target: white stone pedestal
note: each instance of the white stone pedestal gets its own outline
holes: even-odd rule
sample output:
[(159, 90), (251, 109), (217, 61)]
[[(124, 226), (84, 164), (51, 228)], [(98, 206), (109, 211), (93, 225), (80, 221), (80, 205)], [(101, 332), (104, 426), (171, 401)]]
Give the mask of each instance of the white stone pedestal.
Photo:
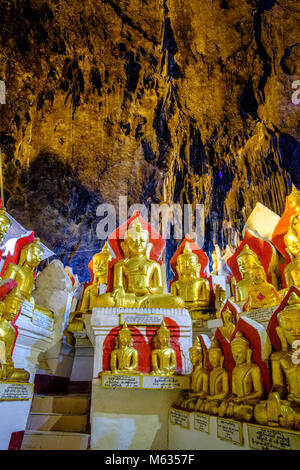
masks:
[(91, 450), (134, 450), (167, 449), (168, 417), (168, 411), (171, 404), (177, 400), (181, 392), (180, 390), (146, 390), (124, 389), (109, 389), (101, 388), (100, 383), (100, 379), (94, 379), (92, 389), (91, 414)]

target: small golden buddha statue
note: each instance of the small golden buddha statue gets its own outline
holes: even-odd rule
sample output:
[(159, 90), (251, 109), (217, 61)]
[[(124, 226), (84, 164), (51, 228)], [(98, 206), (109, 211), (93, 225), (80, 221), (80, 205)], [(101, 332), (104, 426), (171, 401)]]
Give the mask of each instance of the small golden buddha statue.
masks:
[(151, 355), (151, 375), (166, 376), (171, 376), (175, 374), (177, 365), (176, 359), (176, 355), (174, 349), (170, 345), (170, 330), (168, 329), (163, 321), (160, 327), (157, 331), (154, 340), (155, 349), (152, 350)]
[(0, 246), (1, 246), (4, 240), (6, 234), (8, 230), (11, 226), (12, 224), (11, 220), (7, 217), (6, 213), (5, 208), (1, 207), (0, 210)]
[(203, 388), (206, 389), (207, 382), (207, 371), (203, 367), (203, 352), (202, 348), (201, 343), (198, 336), (197, 336), (192, 347), (189, 350), (189, 355), (192, 366), (191, 381), (191, 390), (185, 391), (184, 390), (183, 395), (180, 399), (178, 406), (184, 409), (193, 409), (198, 398), (197, 392), (201, 392)]
[(255, 309), (268, 307), (272, 306), (279, 305), (281, 298), (275, 287), (271, 284), (266, 281), (265, 271), (262, 266), (253, 266), (249, 271), (250, 277), (252, 281), (252, 284), (249, 288), (248, 294), (249, 296), (246, 306), (246, 310), (249, 311)]
[(17, 264), (9, 263), (7, 268), (4, 273), (3, 279), (15, 279), (21, 292), (22, 298), (31, 303), (37, 310), (51, 318), (53, 318), (53, 312), (35, 304), (35, 300), (32, 294), (34, 286), (34, 270), (41, 262), (44, 250), (40, 244), (40, 238), (35, 238), (33, 242), (27, 244), (21, 249), (19, 260)]
[(178, 296), (184, 300), (184, 305), (192, 315), (200, 311), (206, 310), (209, 308), (210, 300), (210, 290), (209, 281), (206, 279), (200, 278), (200, 273), (201, 265), (199, 264), (198, 257), (195, 253), (193, 253), (188, 242), (186, 242), (183, 253), (178, 256), (176, 269), (178, 273), (179, 279), (172, 284), (171, 289), (171, 294)]
[(87, 313), (91, 313), (94, 306), (96, 306), (99, 295), (99, 288), (101, 284), (107, 285), (108, 279), (108, 265), (112, 258), (106, 241), (101, 251), (93, 256), (93, 272), (94, 276), (92, 284), (85, 289), (82, 300), (81, 305), (79, 310), (70, 313), (68, 325), (64, 333), (65, 333), (68, 343), (72, 345), (73, 341), (72, 333), (84, 331), (85, 325), (84, 327), (83, 315)]
[(110, 364), (111, 370), (111, 374), (116, 375), (121, 375), (137, 374), (141, 373), (137, 370), (138, 366), (138, 351), (132, 347), (132, 338), (130, 330), (125, 322), (120, 330), (116, 338), (115, 349), (111, 353)]
[(229, 379), (227, 370), (223, 367), (224, 357), (220, 344), (217, 340), (213, 340), (209, 349), (208, 354), (209, 360), (213, 368), (209, 375), (209, 392), (207, 396), (206, 394), (205, 400), (201, 406), (200, 411), (202, 411), (214, 415), (218, 414), (218, 409), (221, 403), (229, 393)]
[(232, 373), (232, 393), (227, 396), (222, 402), (219, 408), (219, 416), (233, 417), (239, 420), (251, 421), (253, 417), (253, 410), (254, 406), (262, 396), (264, 391), (262, 377), (260, 369), (257, 365), (251, 362), (252, 351), (248, 341), (239, 331), (233, 340), (232, 339), (231, 346), (232, 354), (236, 364)]
[(15, 319), (18, 314), (22, 304), (22, 297), (19, 289), (16, 286), (0, 303), (0, 381), (23, 382), (28, 382), (30, 375), (26, 370), (14, 367), (14, 363), (11, 357), (16, 336), (16, 329), (11, 325), (11, 321)]
[(115, 306), (120, 307), (155, 308), (184, 308), (184, 301), (179, 297), (169, 294), (163, 294), (163, 288), (161, 267), (159, 263), (149, 258), (152, 245), (149, 242), (149, 235), (148, 231), (143, 229), (138, 219), (135, 219), (125, 234), (124, 240), (121, 244), (124, 254), (124, 258), (116, 263), (114, 267), (114, 288), (112, 293), (103, 294), (93, 301), (95, 307), (111, 307)]
[(237, 262), (242, 279), (239, 281), (237, 283), (233, 277), (232, 286), (233, 292), (235, 289), (235, 302), (244, 302), (248, 299), (249, 295), (249, 289), (253, 282), (250, 276), (250, 269), (257, 265), (261, 266), (261, 263), (256, 253), (250, 249), (249, 245), (246, 243), (241, 253), (237, 257)]
[(285, 267), (284, 272), (284, 277), (288, 288), (293, 285), (300, 289), (300, 243), (298, 238), (290, 229), (285, 236), (284, 239), (287, 251), (291, 258), (291, 262)]
[(236, 323), (233, 312), (231, 311), (229, 307), (228, 307), (223, 311), (222, 315), (223, 319), (223, 326), (218, 327), (219, 331), (226, 340), (228, 342), (232, 341), (231, 340), (232, 335), (234, 332), (236, 327)]
[(271, 353), (272, 385), (272, 389), (267, 401), (259, 403), (255, 408), (255, 420), (260, 424), (300, 430), (300, 365), (297, 352), (300, 344), (300, 299), (291, 295), (287, 306), (278, 315), (278, 321), (279, 325), (276, 330), (282, 346), (282, 350)]

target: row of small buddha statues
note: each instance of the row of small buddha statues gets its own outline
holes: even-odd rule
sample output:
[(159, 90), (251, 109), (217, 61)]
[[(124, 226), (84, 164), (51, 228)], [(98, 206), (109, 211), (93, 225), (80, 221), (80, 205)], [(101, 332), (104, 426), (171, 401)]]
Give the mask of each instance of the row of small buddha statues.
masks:
[[(275, 329), (281, 343), (281, 349), (273, 350), (263, 370), (261, 363), (252, 362), (252, 350), (250, 340), (240, 331), (224, 331), (216, 333), (209, 347), (206, 351), (198, 336), (190, 350), (190, 359), (193, 367), (191, 379), (191, 390), (183, 392), (175, 406), (184, 410), (201, 412), (222, 417), (232, 418), (243, 421), (255, 421), (257, 424), (300, 430), (300, 294), (300, 290), (288, 294), (288, 301), (283, 309), (277, 315), (278, 325)], [(229, 343), (230, 349), (222, 347), (218, 339), (223, 335)], [(271, 383), (269, 394), (265, 386), (263, 374), (267, 374), (267, 378)], [(229, 314), (225, 326), (233, 325), (232, 319)], [(224, 361), (228, 364), (233, 361), (234, 366), (225, 368)]]
[[(138, 369), (138, 350), (132, 346), (132, 337), (131, 332), (126, 323), (124, 323), (118, 332), (115, 342), (115, 346), (110, 355), (110, 370), (100, 372), (100, 376), (104, 374), (121, 375), (129, 375), (142, 374)], [(159, 328), (158, 328), (154, 337), (154, 347), (151, 352), (151, 371), (150, 375), (165, 376), (171, 376), (175, 374), (177, 365), (175, 351), (170, 345), (170, 330), (168, 329), (163, 321)]]
[[(53, 312), (35, 304), (35, 302), (32, 292), (34, 288), (34, 273), (35, 269), (40, 263), (42, 259), (44, 251), (40, 243), (39, 238), (34, 238), (33, 233), (27, 240), (23, 239), (23, 247), (15, 252), (13, 257), (9, 254), (1, 270), (0, 300), (0, 381), (13, 381), (28, 382), (30, 374), (26, 370), (14, 367), (14, 363), (12, 359), (12, 354), (17, 334), (14, 322), (20, 311), (23, 302), (26, 301), (32, 304), (32, 308), (38, 310), (53, 319)], [(5, 237), (11, 226), (11, 221), (7, 216), (4, 208), (0, 208), (0, 242), (2, 247)], [(9, 262), (10, 258), (15, 261)]]

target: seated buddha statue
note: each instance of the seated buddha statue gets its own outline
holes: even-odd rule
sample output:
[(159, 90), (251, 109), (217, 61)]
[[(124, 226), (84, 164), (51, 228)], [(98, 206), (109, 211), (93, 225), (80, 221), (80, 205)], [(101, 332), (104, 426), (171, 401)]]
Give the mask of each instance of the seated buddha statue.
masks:
[(250, 248), (248, 244), (246, 244), (241, 252), (237, 257), (238, 268), (242, 278), (238, 283), (233, 277), (232, 284), (232, 288), (235, 293), (234, 297), (236, 302), (244, 302), (248, 299), (249, 295), (249, 289), (253, 282), (250, 276), (250, 269), (257, 265), (261, 266), (261, 263), (256, 253), (252, 250)]
[(179, 297), (184, 300), (184, 306), (188, 309), (190, 313), (199, 312), (209, 309), (210, 299), (210, 288), (209, 281), (206, 279), (200, 278), (200, 273), (201, 265), (199, 264), (198, 257), (195, 253), (193, 253), (188, 242), (186, 242), (183, 253), (178, 256), (176, 270), (177, 270), (179, 279), (171, 284), (171, 294)]
[(101, 251), (93, 256), (93, 279), (92, 284), (85, 289), (79, 311), (71, 312), (69, 318), (68, 325), (65, 332), (68, 343), (72, 343), (72, 333), (83, 331), (84, 327), (83, 315), (91, 312), (96, 303), (99, 296), (99, 289), (102, 284), (106, 287), (108, 280), (108, 264), (112, 258), (106, 242)]
[(32, 294), (34, 286), (34, 270), (41, 262), (44, 250), (40, 244), (40, 238), (35, 238), (33, 242), (27, 243), (22, 249), (20, 253), (18, 264), (9, 263), (3, 275), (3, 279), (15, 279), (17, 283), (23, 299), (31, 303), (37, 310), (51, 318), (53, 318), (53, 312), (35, 304), (35, 300)]
[(231, 342), (231, 346), (232, 354), (236, 364), (232, 373), (232, 393), (226, 396), (219, 408), (219, 416), (223, 417), (224, 416), (236, 418), (238, 420), (251, 421), (253, 417), (253, 413), (254, 405), (259, 401), (263, 394), (264, 390), (261, 372), (259, 366), (251, 362), (252, 351), (248, 341), (239, 331)]
[(229, 393), (229, 379), (227, 370), (223, 367), (224, 357), (220, 344), (217, 340), (213, 340), (209, 349), (208, 354), (209, 360), (213, 368), (209, 374), (209, 392), (206, 396), (204, 401), (201, 406), (200, 411), (202, 411), (216, 416), (219, 407), (221, 403)]
[(203, 378), (205, 383), (207, 382), (207, 371), (203, 367), (203, 353), (201, 343), (198, 336), (197, 336), (192, 347), (189, 350), (189, 355), (192, 366), (191, 381), (191, 389), (183, 392), (182, 396), (179, 400), (178, 406), (183, 409), (193, 409), (194, 405), (198, 398), (199, 397), (195, 394), (203, 389)]
[(15, 368), (12, 358), (13, 347), (14, 347), (16, 336), (16, 329), (11, 325), (11, 321), (15, 319), (18, 314), (22, 304), (22, 298), (19, 290), (16, 286), (0, 303), (0, 381), (7, 381), (28, 382), (30, 375), (26, 370), (19, 368)]
[(170, 330), (168, 329), (163, 321), (161, 325), (157, 331), (154, 339), (154, 343), (155, 347), (151, 353), (151, 375), (164, 376), (171, 376), (175, 374), (177, 365), (176, 359), (176, 355), (174, 349), (170, 345)]
[(253, 266), (249, 271), (250, 276), (252, 283), (248, 291), (248, 295), (249, 295), (247, 303), (245, 305), (245, 309), (248, 311), (255, 309), (268, 307), (277, 305), (281, 302), (281, 297), (274, 286), (266, 281), (266, 278), (264, 268), (261, 266)]
[(233, 313), (230, 309), (228, 305), (225, 310), (222, 313), (223, 325), (219, 327), (218, 326), (219, 331), (228, 343), (231, 341), (232, 334), (234, 333), (236, 326), (236, 321)]
[(114, 287), (112, 293), (102, 294), (93, 300), (94, 307), (111, 307), (115, 306), (120, 307), (155, 308), (184, 308), (184, 301), (179, 297), (169, 294), (163, 294), (163, 288), (161, 267), (159, 263), (150, 259), (150, 251), (152, 246), (149, 242), (149, 235), (148, 231), (143, 229), (138, 219), (135, 219), (129, 227), (124, 237), (124, 241), (121, 245), (125, 257), (114, 265)]
[(291, 259), (290, 263), (285, 267), (284, 272), (284, 276), (286, 283), (288, 289), (293, 285), (300, 288), (300, 243), (298, 238), (290, 229), (285, 236), (284, 239), (287, 251), (290, 255)]
[(255, 408), (255, 420), (260, 424), (300, 430), (300, 370), (299, 355), (300, 335), (300, 299), (291, 295), (286, 306), (278, 315), (278, 320), (279, 326), (275, 329), (281, 342), (282, 349), (271, 354), (272, 388), (268, 400), (260, 403)]
[[(138, 367), (138, 351), (132, 347), (132, 338), (130, 330), (125, 322), (120, 330), (116, 338), (115, 347), (111, 353), (110, 362), (111, 374), (116, 375), (120, 375), (139, 374)], [(103, 373), (107, 373), (106, 371)]]
[(11, 226), (12, 224), (11, 220), (7, 217), (5, 209), (2, 206), (0, 209), (0, 246), (2, 245), (6, 234), (8, 230)]

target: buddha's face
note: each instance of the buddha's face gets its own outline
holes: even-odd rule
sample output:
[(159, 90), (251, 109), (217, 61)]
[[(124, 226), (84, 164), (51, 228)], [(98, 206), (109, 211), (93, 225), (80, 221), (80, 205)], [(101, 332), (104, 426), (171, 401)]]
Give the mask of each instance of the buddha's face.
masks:
[(300, 303), (299, 305), (299, 309), (287, 309), (285, 312), (284, 310), (279, 314), (278, 319), (280, 327), (281, 326), (284, 336), (291, 347), (294, 341), (300, 340)]
[(125, 241), (127, 245), (129, 252), (131, 256), (135, 256), (143, 254), (146, 254), (146, 250), (149, 242), (149, 236), (148, 232), (144, 231), (139, 231), (131, 230), (127, 232), (127, 238)]
[(233, 320), (233, 315), (231, 311), (227, 308), (223, 313), (223, 315), (224, 325), (228, 325), (234, 323)]
[(17, 299), (19, 298), (7, 296), (4, 301), (5, 306), (4, 309), (4, 316), (6, 320), (11, 321), (16, 317), (21, 307), (22, 303), (22, 299)]
[(38, 245), (34, 243), (33, 243), (28, 246), (26, 254), (26, 258), (27, 264), (31, 267), (35, 267), (39, 265), (42, 260), (43, 254), (43, 248)]
[(125, 330), (120, 330), (119, 335), (119, 342), (120, 346), (129, 346), (130, 344), (131, 339), (131, 335), (129, 331), (128, 330), (124, 331)]
[(167, 332), (163, 331), (159, 331), (158, 334), (158, 340), (161, 347), (165, 347), (168, 346), (169, 342), (169, 336)]
[(7, 232), (11, 225), (11, 222), (5, 215), (1, 214), (0, 217), (0, 243), (1, 245)]
[(248, 254), (246, 254), (239, 256), (237, 259), (237, 261), (240, 273), (242, 276), (252, 267), (256, 264), (255, 258), (252, 256)]
[(250, 277), (253, 283), (256, 284), (260, 284), (264, 282), (265, 282), (265, 275), (264, 270), (258, 267), (254, 267), (254, 268), (249, 270)]
[(232, 353), (234, 361), (235, 361), (237, 366), (238, 365), (245, 363), (247, 360), (247, 353), (249, 349), (247, 345), (240, 342), (236, 342), (238, 343), (232, 343), (231, 348)]
[(190, 360), (193, 366), (195, 366), (199, 361), (202, 362), (202, 355), (201, 350), (192, 347), (192, 348), (189, 349), (189, 354)]
[(108, 269), (108, 258), (105, 256), (97, 255), (93, 257), (93, 271), (96, 278), (106, 278), (107, 273)]
[(221, 350), (217, 348), (212, 348), (214, 349), (209, 350), (208, 355), (209, 353), (209, 360), (211, 364), (214, 368), (219, 367), (221, 366), (222, 358), (223, 356)]
[(297, 237), (293, 236), (294, 235), (290, 235), (285, 238), (285, 242), (288, 249), (293, 256), (296, 256), (300, 251), (300, 245)]
[(198, 258), (195, 254), (191, 254), (184, 253), (184, 254), (179, 256), (178, 259), (177, 263), (178, 271), (179, 274), (189, 276), (198, 275), (200, 271), (201, 266), (198, 262)]

